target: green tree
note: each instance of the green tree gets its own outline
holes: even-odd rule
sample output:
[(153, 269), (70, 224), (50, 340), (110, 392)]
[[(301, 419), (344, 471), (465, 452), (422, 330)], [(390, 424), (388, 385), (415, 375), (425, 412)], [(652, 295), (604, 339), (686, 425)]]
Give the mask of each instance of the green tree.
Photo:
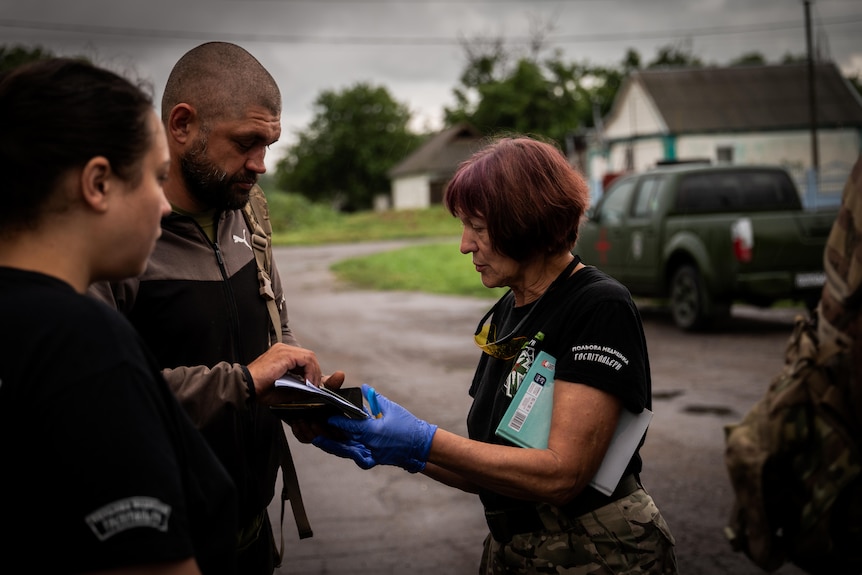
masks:
[(675, 45), (668, 45), (660, 47), (654, 60), (647, 65), (647, 68), (674, 67), (701, 67), (704, 65), (702, 60), (693, 54), (689, 42)]
[(38, 46), (31, 48), (22, 45), (6, 46), (0, 46), (0, 73), (6, 72), (26, 63), (38, 60), (52, 57), (53, 53)]
[(309, 126), (297, 134), (298, 139), (276, 166), (276, 180), (281, 189), (302, 194), (313, 201), (327, 201), (346, 211), (372, 208), (374, 196), (389, 191), (388, 170), (409, 154), (418, 144), (419, 136), (411, 132), (407, 126), (412, 116), (407, 106), (394, 100), (385, 87), (359, 83), (342, 91), (324, 91), (315, 99), (314, 116)]
[[(609, 110), (624, 75), (621, 70), (563, 61), (558, 52), (540, 61), (538, 55), (539, 49), (534, 46), (530, 57), (515, 58), (502, 47), (502, 42), (486, 42), (477, 48), (477, 43), (465, 45), (467, 63), (459, 84), (453, 91), (456, 105), (444, 108), (445, 123), (451, 125), (465, 120), (487, 134), (506, 131), (541, 135), (555, 140), (562, 145), (568, 135), (595, 125), (598, 116)], [(639, 55), (630, 50), (623, 64), (623, 70), (640, 65)]]
[(623, 74), (626, 75), (630, 72), (640, 69), (642, 66), (642, 59), (639, 53), (634, 48), (628, 48), (622, 62)]
[(732, 67), (735, 66), (762, 65), (768, 63), (762, 53), (755, 51), (751, 52), (745, 53), (731, 60), (728, 65)]
[[(561, 141), (566, 129), (579, 125), (578, 116), (584, 106), (578, 106), (577, 86), (565, 81), (573, 71), (561, 64), (553, 70), (555, 77), (548, 77), (549, 72), (536, 63), (527, 59), (520, 59), (507, 77), (500, 81), (483, 83), (477, 87), (478, 101), (473, 114), (463, 114), (462, 118), (469, 121), (484, 133), (491, 133), (501, 130), (508, 130), (523, 133), (537, 133)], [(452, 119), (459, 117), (453, 114)]]

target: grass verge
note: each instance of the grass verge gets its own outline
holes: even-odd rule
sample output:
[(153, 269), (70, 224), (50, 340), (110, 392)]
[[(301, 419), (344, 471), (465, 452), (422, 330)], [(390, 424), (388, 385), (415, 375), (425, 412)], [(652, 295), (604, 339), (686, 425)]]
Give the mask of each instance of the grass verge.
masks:
[(500, 297), (504, 290), (486, 288), (482, 283), (479, 275), (471, 264), (469, 256), (459, 253), (458, 241), (423, 244), (341, 261), (333, 265), (331, 269), (339, 279), (365, 289), (411, 291), (494, 299)]
[(297, 196), (280, 193), (267, 195), (274, 232), (273, 241), (275, 245), (314, 245), (330, 243), (351, 243), (363, 241), (376, 241), (398, 239), (448, 237), (459, 237), (462, 224), (441, 206), (414, 210), (367, 211), (348, 214), (339, 213), (327, 207), (310, 203)]

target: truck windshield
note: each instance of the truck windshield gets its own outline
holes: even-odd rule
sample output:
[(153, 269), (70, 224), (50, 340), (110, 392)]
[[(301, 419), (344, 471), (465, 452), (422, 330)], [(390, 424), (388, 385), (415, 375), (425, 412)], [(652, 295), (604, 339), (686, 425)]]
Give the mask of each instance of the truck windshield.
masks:
[(801, 210), (801, 201), (792, 180), (783, 171), (770, 171), (742, 170), (689, 174), (682, 176), (676, 202), (676, 211), (684, 213), (795, 210)]

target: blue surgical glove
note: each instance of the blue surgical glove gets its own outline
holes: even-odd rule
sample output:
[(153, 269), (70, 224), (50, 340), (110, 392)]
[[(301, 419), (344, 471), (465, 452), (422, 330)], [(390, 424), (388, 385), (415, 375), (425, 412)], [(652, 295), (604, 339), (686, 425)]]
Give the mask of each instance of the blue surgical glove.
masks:
[(371, 460), (379, 464), (398, 466), (412, 473), (422, 471), (425, 467), (437, 426), (418, 419), (407, 410), (370, 388), (367, 384), (362, 384), (363, 397), (371, 393), (376, 397), (382, 417), (359, 420), (351, 419), (344, 416), (333, 416), (328, 419), (328, 423), (346, 433), (351, 440), (368, 448), (371, 454)]
[(345, 440), (341, 441), (323, 436), (318, 436), (312, 439), (312, 444), (326, 452), (344, 458), (351, 459), (361, 468), (366, 470), (374, 467), (377, 463), (372, 456), (370, 450), (365, 446), (358, 442), (351, 440)]

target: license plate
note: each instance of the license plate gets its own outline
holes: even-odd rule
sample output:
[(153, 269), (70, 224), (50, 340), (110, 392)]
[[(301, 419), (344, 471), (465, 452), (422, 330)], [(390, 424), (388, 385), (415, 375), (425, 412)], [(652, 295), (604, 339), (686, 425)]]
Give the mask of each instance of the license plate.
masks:
[(800, 273), (795, 275), (795, 287), (802, 289), (816, 287), (821, 287), (825, 284), (826, 276), (824, 272), (811, 272), (807, 273)]

